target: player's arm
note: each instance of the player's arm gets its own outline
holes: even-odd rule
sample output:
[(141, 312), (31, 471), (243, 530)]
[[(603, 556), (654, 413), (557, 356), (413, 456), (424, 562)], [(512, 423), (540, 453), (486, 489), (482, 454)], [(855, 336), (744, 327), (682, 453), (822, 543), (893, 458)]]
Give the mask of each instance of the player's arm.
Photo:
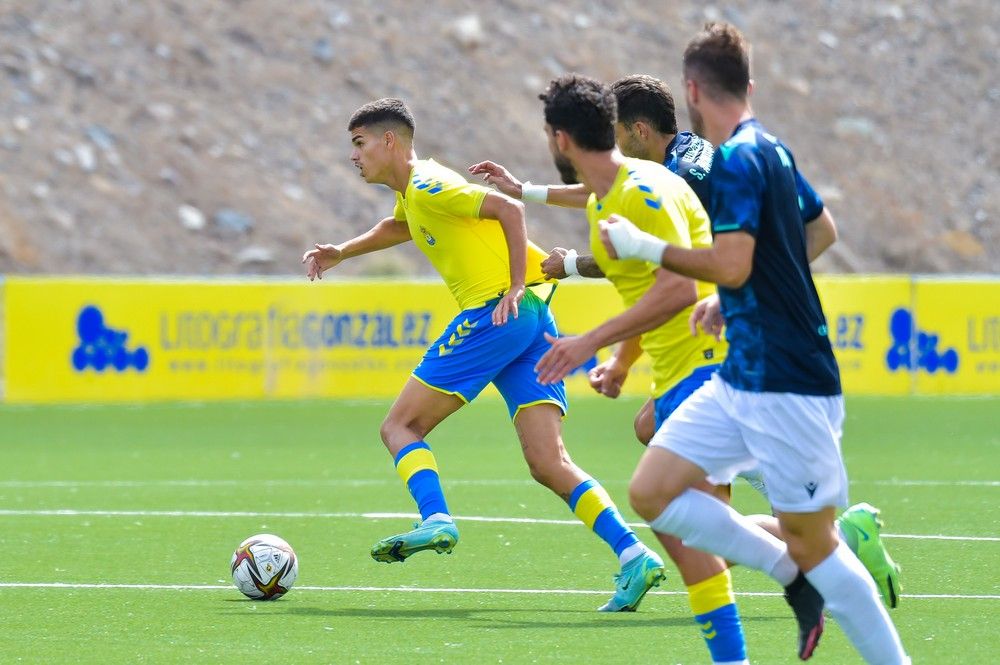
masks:
[(527, 252), (527, 237), (524, 208), (524, 204), (498, 192), (488, 192), (482, 202), (479, 215), (484, 219), (494, 219), (499, 222), (504, 234), (508, 252), (510, 271), (510, 287), (502, 296), (493, 313), (493, 325), (504, 325), (509, 315), (518, 318), (518, 306), (524, 294), (525, 288)]
[(542, 271), (547, 279), (562, 279), (572, 275), (578, 275), (590, 278), (601, 278), (605, 276), (592, 255), (578, 255), (576, 250), (556, 247), (541, 264)]
[(388, 248), (412, 240), (407, 224), (391, 216), (382, 220), (368, 231), (352, 239), (340, 244), (316, 244), (314, 249), (306, 252), (301, 262), (307, 265), (307, 275), (311, 281), (317, 278), (321, 279), (324, 271), (334, 267), (345, 259)]
[(808, 261), (812, 262), (837, 241), (838, 235), (835, 223), (828, 209), (825, 206), (819, 216), (807, 222), (805, 226), (805, 232)]
[(581, 336), (556, 338), (545, 335), (552, 346), (537, 363), (538, 380), (541, 384), (559, 382), (575, 368), (594, 355), (598, 349), (641, 334), (665, 323), (684, 309), (697, 301), (697, 290), (693, 280), (659, 268), (655, 273), (654, 283), (632, 307)]
[(491, 161), (485, 161), (469, 166), (469, 172), (474, 175), (480, 175), (485, 183), (495, 186), (501, 192), (515, 199), (564, 207), (585, 208), (590, 194), (589, 190), (582, 184), (559, 186), (534, 185), (529, 182), (522, 182), (516, 178), (503, 166)]
[(627, 219), (619, 215), (611, 215), (608, 219), (600, 221), (601, 239), (612, 258), (640, 258), (647, 261), (660, 264), (663, 268), (697, 280), (715, 283), (728, 288), (737, 288), (743, 285), (750, 276), (756, 239), (747, 232), (737, 231), (717, 234), (712, 247), (693, 249), (678, 247), (639, 229)]
[(609, 358), (595, 366), (588, 374), (588, 380), (592, 388), (598, 393), (613, 399), (618, 397), (631, 367), (642, 354), (641, 337), (635, 336), (621, 342)]

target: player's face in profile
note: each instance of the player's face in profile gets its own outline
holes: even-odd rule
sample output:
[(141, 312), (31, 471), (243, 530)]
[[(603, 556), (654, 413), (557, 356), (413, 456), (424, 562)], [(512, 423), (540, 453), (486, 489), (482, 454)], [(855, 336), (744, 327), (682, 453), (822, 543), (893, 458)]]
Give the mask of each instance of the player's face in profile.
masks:
[(629, 157), (646, 159), (644, 147), (639, 135), (634, 126), (630, 127), (620, 122), (615, 122), (615, 133), (616, 143), (624, 155)]
[(366, 127), (358, 127), (351, 131), (351, 141), (353, 147), (350, 158), (352, 162), (359, 170), (362, 177), (368, 182), (378, 182), (378, 175), (382, 171), (386, 161), (388, 152), (383, 140)]
[(555, 165), (560, 174), (563, 184), (577, 184), (579, 181), (574, 167), (567, 157), (561, 153), (558, 147), (555, 135), (550, 126), (546, 125), (546, 131), (549, 141), (549, 146), (553, 159)]

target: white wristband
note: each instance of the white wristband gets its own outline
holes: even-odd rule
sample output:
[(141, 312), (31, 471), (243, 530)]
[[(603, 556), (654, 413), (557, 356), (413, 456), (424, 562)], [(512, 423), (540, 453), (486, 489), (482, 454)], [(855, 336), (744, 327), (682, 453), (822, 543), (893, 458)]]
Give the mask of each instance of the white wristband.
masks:
[(577, 263), (578, 252), (574, 249), (569, 249), (564, 258), (564, 271), (567, 276), (579, 275)]
[(543, 204), (547, 203), (548, 189), (547, 185), (535, 185), (526, 180), (522, 185), (522, 191), (521, 200), (527, 202), (531, 202)]

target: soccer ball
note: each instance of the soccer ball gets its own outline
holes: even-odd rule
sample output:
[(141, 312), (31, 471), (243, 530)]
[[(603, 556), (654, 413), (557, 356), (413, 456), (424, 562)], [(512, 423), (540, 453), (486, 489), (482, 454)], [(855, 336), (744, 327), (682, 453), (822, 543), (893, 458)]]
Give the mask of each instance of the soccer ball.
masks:
[(298, 561), (293, 549), (285, 540), (270, 534), (258, 534), (244, 540), (234, 552), (231, 562), (231, 570), (235, 586), (247, 597), (258, 600), (271, 600), (276, 599), (287, 593), (296, 580), (298, 572)]

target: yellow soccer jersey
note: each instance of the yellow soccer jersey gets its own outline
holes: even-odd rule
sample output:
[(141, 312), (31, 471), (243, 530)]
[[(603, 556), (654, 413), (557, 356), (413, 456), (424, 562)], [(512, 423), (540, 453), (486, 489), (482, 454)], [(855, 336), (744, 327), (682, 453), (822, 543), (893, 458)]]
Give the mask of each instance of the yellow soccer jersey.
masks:
[[(456, 172), (429, 159), (416, 161), (404, 196), (397, 192), (394, 219), (407, 224), (413, 241), (428, 258), (447, 284), (462, 310), (477, 307), (505, 292), (510, 286), (509, 254), (503, 229), (497, 220), (479, 218), (479, 212), (484, 199), (491, 189), (468, 182)], [(527, 246), (526, 285), (545, 281), (540, 266), (548, 254), (529, 241)]]
[[(654, 273), (658, 266), (638, 259), (611, 260), (601, 241), (598, 222), (616, 213), (630, 219), (639, 228), (671, 243), (686, 248), (711, 246), (712, 240), (710, 223), (702, 204), (686, 182), (659, 163), (636, 159), (626, 159), (607, 195), (599, 201), (592, 193), (587, 206), (591, 249), (598, 265), (619, 292), (626, 307), (632, 307), (655, 282)], [(651, 356), (653, 373), (652, 397), (659, 397), (700, 366), (721, 362), (725, 356), (726, 344), (704, 334), (695, 337), (690, 334), (688, 321), (692, 308), (688, 307), (665, 324), (642, 335), (642, 349)], [(715, 291), (714, 285), (697, 281), (698, 298), (702, 298)]]

